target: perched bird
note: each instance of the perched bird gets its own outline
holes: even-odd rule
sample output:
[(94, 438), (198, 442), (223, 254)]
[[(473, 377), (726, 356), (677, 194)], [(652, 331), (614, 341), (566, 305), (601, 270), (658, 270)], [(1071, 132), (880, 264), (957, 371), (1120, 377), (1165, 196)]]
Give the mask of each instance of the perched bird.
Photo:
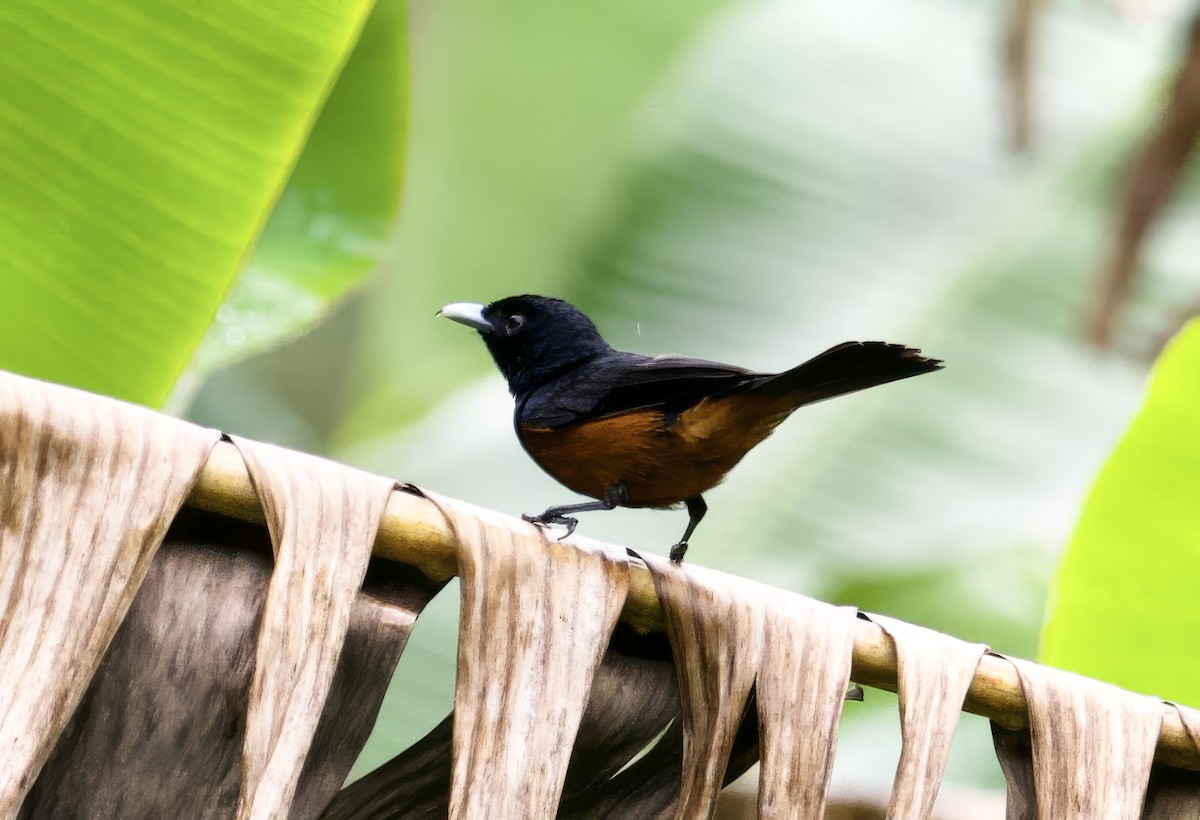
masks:
[(550, 507), (539, 515), (523, 517), (539, 525), (562, 524), (570, 535), (577, 523), (571, 514), (619, 507), (668, 508), (685, 504), (690, 517), (682, 539), (669, 551), (672, 562), (681, 562), (693, 532), (707, 510), (702, 494), (715, 486), (754, 447), (800, 406), (942, 368), (941, 361), (921, 356), (919, 350), (881, 342), (846, 342), (780, 374), (766, 374), (714, 362), (671, 355), (655, 357), (616, 351), (605, 342), (590, 319), (575, 306), (558, 299), (523, 294), (489, 304), (457, 303), (444, 306), (438, 314), (478, 330), (515, 398), (515, 432), (526, 451), (550, 475), (569, 489), (598, 501)]

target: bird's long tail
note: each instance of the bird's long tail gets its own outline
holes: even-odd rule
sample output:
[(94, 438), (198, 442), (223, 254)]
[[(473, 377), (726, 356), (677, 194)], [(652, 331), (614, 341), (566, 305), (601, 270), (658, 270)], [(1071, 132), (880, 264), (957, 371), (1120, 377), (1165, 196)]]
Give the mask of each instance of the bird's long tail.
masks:
[(793, 408), (890, 382), (938, 370), (943, 366), (940, 360), (920, 356), (920, 350), (882, 342), (846, 342), (824, 352), (797, 367), (764, 380), (752, 388), (752, 392), (771, 397), (788, 398)]

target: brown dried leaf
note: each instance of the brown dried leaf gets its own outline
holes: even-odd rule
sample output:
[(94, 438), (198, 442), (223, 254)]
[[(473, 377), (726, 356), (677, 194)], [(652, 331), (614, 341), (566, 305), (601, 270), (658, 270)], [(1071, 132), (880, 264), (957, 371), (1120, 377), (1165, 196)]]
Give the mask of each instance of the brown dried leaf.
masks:
[(893, 640), (897, 652), (899, 708), (903, 743), (887, 814), (888, 818), (920, 818), (931, 817), (966, 694), (987, 646), (968, 643), (938, 632), (882, 616), (870, 615), (870, 619), (881, 626)]
[(1007, 729), (994, 722), (991, 725), (994, 746), (1006, 783), (1006, 820), (1036, 820), (1037, 793), (1035, 784), (1030, 733), (1028, 729)]
[(849, 677), (856, 613), (852, 608), (839, 608), (691, 565), (680, 567), (650, 556), (647, 560), (665, 610), (683, 697), (684, 767), (677, 817), (707, 817), (714, 811), (730, 751), (756, 676), (759, 680), (757, 709), (762, 733), (759, 811), (765, 817), (821, 816), (836, 739), (836, 728)]
[(553, 815), (561, 794), (571, 752), (591, 685), (628, 592), (629, 571), (624, 552), (578, 540), (573, 546), (556, 542), (531, 525), (514, 529), (507, 518), (425, 492), (446, 517), (457, 537), (462, 599), (454, 722), (454, 748), (449, 817), (547, 817)]
[(128, 608), (173, 517), (182, 504), (219, 435), (140, 408), (66, 388), (0, 372), (0, 568), (0, 760), (0, 818), (14, 815), (74, 710)]
[(346, 637), (352, 607), (363, 579), (383, 510), (394, 485), (392, 481), (301, 453), (246, 440), (235, 439), (262, 503), (277, 557), (263, 613), (247, 717), (239, 818), (278, 817), (288, 815)]
[(854, 607), (837, 607), (780, 590), (763, 587), (765, 645), (757, 682), (759, 718), (762, 734), (758, 808), (760, 817), (821, 817), (832, 770), (838, 725), (850, 675), (857, 611)]
[(1018, 659), (1008, 659), (1018, 670), (1029, 705), (1030, 745), (1027, 759), (1024, 732), (1011, 732), (993, 727), (996, 749), (1009, 784), (1009, 818), (1138, 818), (1141, 814), (1163, 712), (1160, 702), (1101, 682)]
[(722, 785), (727, 761), (752, 688), (763, 651), (763, 613), (727, 577), (694, 565), (676, 565), (652, 555), (645, 558), (653, 574), (656, 589), (665, 611), (668, 633), (675, 653), (677, 676), (682, 700), (683, 776), (675, 817), (683, 818), (711, 817)]

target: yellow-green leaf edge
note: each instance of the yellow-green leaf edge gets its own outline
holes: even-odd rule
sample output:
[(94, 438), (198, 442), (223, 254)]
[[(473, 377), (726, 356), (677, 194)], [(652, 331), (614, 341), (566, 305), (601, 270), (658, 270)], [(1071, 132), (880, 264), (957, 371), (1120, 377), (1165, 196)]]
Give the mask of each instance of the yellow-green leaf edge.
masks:
[(1051, 591), (1040, 656), (1044, 662), (1118, 684), (1126, 688), (1193, 705), (1200, 705), (1200, 654), (1195, 651), (1200, 630), (1200, 321), (1192, 320), (1169, 344), (1154, 367), (1145, 403), (1094, 484)]

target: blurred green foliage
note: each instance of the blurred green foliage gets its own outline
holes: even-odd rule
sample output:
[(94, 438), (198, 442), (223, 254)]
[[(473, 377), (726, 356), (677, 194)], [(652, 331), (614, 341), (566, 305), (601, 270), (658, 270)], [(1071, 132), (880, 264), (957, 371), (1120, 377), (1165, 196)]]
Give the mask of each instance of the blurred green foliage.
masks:
[(1200, 610), (1197, 605), (1198, 558), (1200, 554), (1200, 507), (1195, 493), (1200, 467), (1200, 322), (1192, 321), (1167, 348), (1155, 368), (1144, 405), (1095, 482), (1052, 588), (1041, 648), (1041, 661), (1184, 704), (1200, 704), (1200, 661), (1190, 649), (1200, 626)]
[(163, 403), (209, 325), (299, 153), (312, 121), (370, 6), (365, 0), (314, 0), (271, 6), (240, 0), (67, 5), (16, 0), (0, 7), (0, 214), (0, 298), (8, 308), (0, 329), (0, 367), (153, 405)]
[(336, 424), (335, 438), (341, 442), (395, 429), (424, 415), (466, 376), (485, 372), (472, 338), (451, 334), (430, 319), (439, 306), (455, 300), (488, 300), (519, 291), (559, 290), (578, 267), (571, 254), (603, 200), (628, 146), (630, 121), (649, 103), (651, 92), (678, 52), (717, 5), (717, 0), (661, 0), (651, 4), (630, 0), (562, 4), (535, 0), (496, 4), (482, 0), (453, 0), (414, 5), (414, 94), (404, 218), (399, 227), (395, 264), (365, 301), (360, 339), (351, 358), (352, 377), (344, 417)]

